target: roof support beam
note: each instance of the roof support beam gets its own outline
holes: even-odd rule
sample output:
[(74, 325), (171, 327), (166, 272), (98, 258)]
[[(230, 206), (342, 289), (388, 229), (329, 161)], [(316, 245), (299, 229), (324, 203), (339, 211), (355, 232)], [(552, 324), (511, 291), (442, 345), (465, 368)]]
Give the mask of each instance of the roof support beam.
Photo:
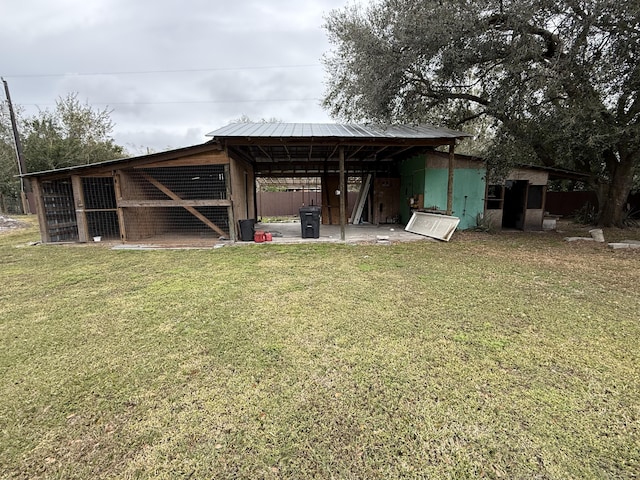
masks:
[(261, 145), (258, 145), (258, 149), (272, 162), (274, 162), (274, 160), (272, 156), (268, 153), (265, 150)]
[(448, 173), (447, 198), (447, 202), (446, 215), (451, 216), (453, 212), (453, 186), (454, 180), (455, 158), (455, 142), (449, 145)]
[(345, 162), (344, 147), (340, 145), (339, 150), (339, 184), (340, 194), (339, 201), (340, 229), (341, 241), (345, 241), (346, 237), (345, 233), (346, 225), (346, 202), (347, 192), (345, 188), (346, 183), (345, 180)]

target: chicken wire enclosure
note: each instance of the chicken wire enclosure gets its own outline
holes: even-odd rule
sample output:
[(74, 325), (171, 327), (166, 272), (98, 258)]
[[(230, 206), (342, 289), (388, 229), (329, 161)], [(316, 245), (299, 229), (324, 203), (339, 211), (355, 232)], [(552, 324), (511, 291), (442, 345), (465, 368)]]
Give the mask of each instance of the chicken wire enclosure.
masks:
[(123, 223), (126, 229), (124, 236), (126, 240), (133, 241), (152, 238), (156, 241), (170, 240), (176, 237), (183, 238), (230, 238), (229, 212), (231, 204), (228, 191), (228, 169), (223, 165), (190, 166), (140, 168), (123, 171), (119, 173), (119, 184), (121, 199), (117, 202), (122, 209)]
[(82, 180), (82, 187), (86, 219), (87, 233), (90, 238), (98, 237), (107, 240), (120, 238), (120, 232), (118, 220), (114, 181), (112, 177), (84, 177)]
[[(148, 180), (150, 176), (155, 182), (149, 181), (140, 183), (141, 193), (144, 198), (151, 199), (174, 199), (187, 200), (210, 199), (225, 199), (227, 194), (224, 166), (220, 165), (212, 165), (210, 166), (171, 167), (139, 169), (142, 177)], [(158, 186), (163, 185), (164, 189)]]
[(78, 241), (78, 227), (76, 217), (72, 183), (70, 179), (62, 179), (42, 182), (41, 189), (42, 204), (44, 212), (45, 227), (48, 241), (53, 242)]

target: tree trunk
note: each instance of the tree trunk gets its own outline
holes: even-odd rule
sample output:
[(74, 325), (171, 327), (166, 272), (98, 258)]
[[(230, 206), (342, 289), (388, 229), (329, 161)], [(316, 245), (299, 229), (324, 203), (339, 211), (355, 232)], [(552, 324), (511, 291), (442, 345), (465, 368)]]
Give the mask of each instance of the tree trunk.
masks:
[(633, 176), (634, 164), (636, 159), (632, 156), (627, 156), (613, 166), (609, 182), (600, 184), (596, 192), (598, 197), (599, 206), (598, 217), (598, 225), (608, 227), (614, 226), (623, 228), (623, 215), (633, 183)]

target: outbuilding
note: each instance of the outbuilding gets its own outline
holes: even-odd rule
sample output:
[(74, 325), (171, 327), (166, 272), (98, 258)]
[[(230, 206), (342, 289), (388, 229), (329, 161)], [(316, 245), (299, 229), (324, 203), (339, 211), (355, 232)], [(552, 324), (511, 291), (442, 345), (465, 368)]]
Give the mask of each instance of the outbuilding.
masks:
[[(322, 192), (322, 221), (338, 224), (344, 229), (353, 213), (346, 209), (347, 178), (362, 178), (362, 206), (368, 202), (371, 222), (378, 223), (406, 221), (405, 216), (414, 205), (408, 203), (423, 185), (423, 207), (433, 206), (447, 213), (459, 214), (469, 219), (462, 227), (471, 226), (472, 222), (483, 211), (484, 169), (476, 163), (457, 160), (454, 151), (456, 143), (469, 136), (462, 132), (429, 126), (379, 126), (348, 124), (300, 124), (241, 123), (230, 125), (210, 133), (211, 140), (203, 144), (141, 156), (24, 175), (31, 182), (35, 195), (42, 239), (44, 243), (67, 242), (88, 242), (94, 239), (160, 243), (211, 242), (221, 239), (238, 240), (238, 221), (256, 218), (256, 177), (319, 178)], [(445, 146), (448, 152), (439, 152), (434, 149)]]

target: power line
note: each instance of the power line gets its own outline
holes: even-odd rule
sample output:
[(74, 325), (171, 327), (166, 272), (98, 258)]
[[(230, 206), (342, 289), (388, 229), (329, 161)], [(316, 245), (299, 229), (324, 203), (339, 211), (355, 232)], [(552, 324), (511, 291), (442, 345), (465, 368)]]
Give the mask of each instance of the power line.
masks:
[[(245, 103), (260, 103), (283, 102), (301, 102), (320, 101), (320, 98), (301, 98), (299, 99), (246, 99), (224, 100), (198, 100), (172, 101), (140, 102), (90, 102), (91, 105), (118, 106), (152, 105), (166, 105), (189, 104), (222, 104)], [(52, 106), (57, 104), (55, 103), (26, 103), (20, 102), (20, 106)]]
[(321, 64), (299, 64), (301, 65), (257, 66), (233, 67), (218, 67), (210, 68), (188, 69), (149, 70), (127, 71), (101, 72), (58, 73), (15, 74), (11, 75), (2, 75), (7, 78), (35, 78), (58, 77), (89, 76), (106, 76), (129, 75), (163, 74), (172, 73), (193, 73), (204, 72), (227, 71), (257, 70), (280, 69), (296, 69), (321, 67)]

